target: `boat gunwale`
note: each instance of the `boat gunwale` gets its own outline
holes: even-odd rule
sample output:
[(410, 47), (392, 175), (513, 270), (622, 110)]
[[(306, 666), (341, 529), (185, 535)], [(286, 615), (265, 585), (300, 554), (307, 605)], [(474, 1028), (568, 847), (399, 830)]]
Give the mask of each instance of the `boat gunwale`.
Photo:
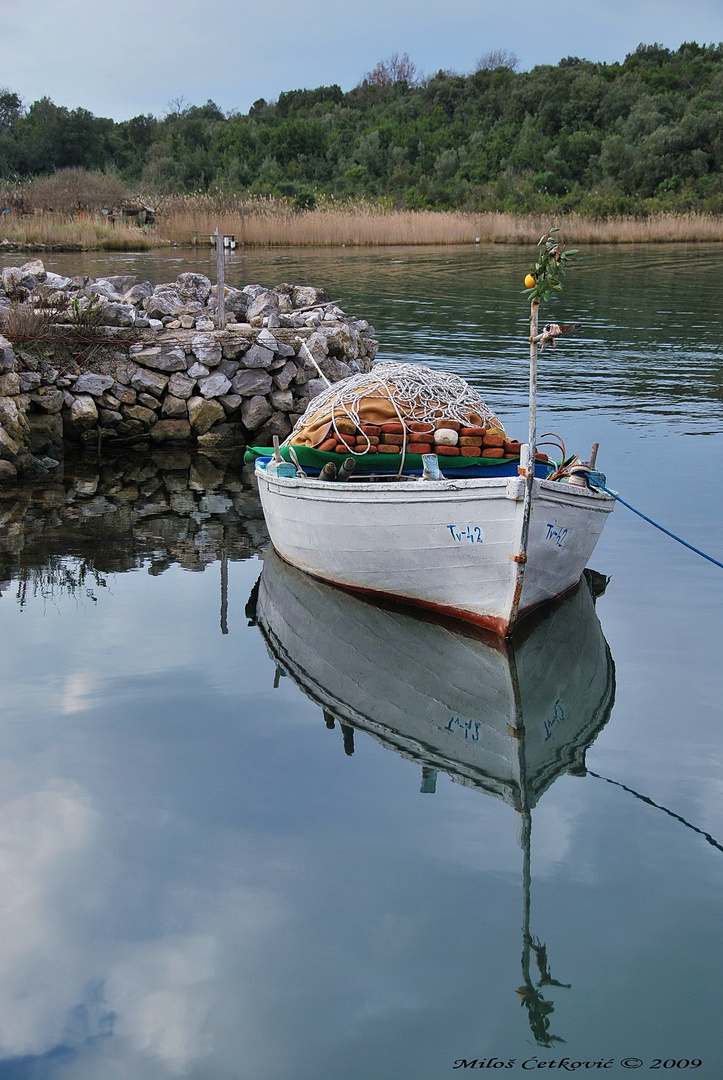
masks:
[[(290, 492), (315, 494), (324, 492), (338, 497), (338, 501), (354, 501), (353, 496), (385, 493), (394, 494), (413, 493), (425, 495), (425, 501), (436, 501), (441, 493), (465, 493), (468, 497), (476, 493), (490, 493), (491, 497), (500, 494), (505, 498), (514, 498), (507, 494), (510, 481), (524, 482), (522, 477), (492, 477), (448, 478), (438, 481), (425, 481), (421, 477), (389, 481), (356, 479), (342, 483), (311, 477), (292, 477), (269, 474), (263, 466), (257, 463), (256, 475), (264, 478), (270, 489), (274, 486), (282, 492), (286, 489)], [(612, 509), (615, 501), (613, 496), (584, 487), (565, 485), (536, 477), (535, 484), (537, 491), (575, 499), (591, 500), (595, 503), (606, 504)]]

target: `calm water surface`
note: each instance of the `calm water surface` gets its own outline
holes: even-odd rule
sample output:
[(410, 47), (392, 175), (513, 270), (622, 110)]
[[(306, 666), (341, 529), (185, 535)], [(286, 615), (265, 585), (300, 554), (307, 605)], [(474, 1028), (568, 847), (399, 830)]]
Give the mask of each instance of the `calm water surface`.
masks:
[[(723, 805), (721, 628), (723, 573), (618, 506), (592, 562), (611, 581), (594, 606), (585, 592), (529, 630), (509, 658), (477, 641), (314, 585), (263, 554), (266, 535), (249, 475), (239, 463), (166, 452), (104, 462), (72, 461), (50, 481), (0, 493), (0, 766), (3, 782), (0, 965), (0, 1080), (128, 1078), (150, 1080), (440, 1080), (470, 1074), (455, 1062), (513, 1062), (502, 1076), (546, 1075), (562, 1061), (591, 1063), (584, 1075), (623, 1076), (682, 1071), (712, 1080), (721, 1076), (720, 1002)], [(722, 561), (720, 473), (723, 462), (723, 372), (718, 293), (723, 249), (711, 246), (591, 249), (570, 275), (564, 301), (543, 314), (582, 323), (582, 333), (542, 357), (540, 424), (583, 455), (599, 440), (599, 466), (629, 502)], [(237, 252), (226, 272), (230, 283), (314, 283), (377, 328), (381, 358), (417, 360), (457, 371), (478, 386), (513, 434), (526, 435), (526, 312), (520, 284), (532, 253), (509, 248)], [(48, 269), (95, 274), (133, 272), (159, 283), (190, 267), (213, 271), (210, 251), (46, 257)], [(522, 720), (527, 737), (513, 740), (506, 725)], [(513, 675), (520, 687), (517, 716), (509, 685)]]

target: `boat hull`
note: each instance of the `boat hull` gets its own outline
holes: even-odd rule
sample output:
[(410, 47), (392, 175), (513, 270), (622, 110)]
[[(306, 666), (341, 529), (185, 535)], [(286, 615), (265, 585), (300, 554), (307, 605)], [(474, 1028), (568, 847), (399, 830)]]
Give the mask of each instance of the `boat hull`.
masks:
[(561, 595), (578, 583), (615, 501), (607, 495), (535, 479), (526, 564), (521, 566), (519, 559), (523, 514), (524, 482), (519, 478), (343, 483), (279, 476), (259, 464), (256, 471), (265, 518), (273, 546), (284, 560), (318, 578), (360, 592), (400, 600), (479, 624), (502, 636), (508, 635), (521, 617), (545, 602)]

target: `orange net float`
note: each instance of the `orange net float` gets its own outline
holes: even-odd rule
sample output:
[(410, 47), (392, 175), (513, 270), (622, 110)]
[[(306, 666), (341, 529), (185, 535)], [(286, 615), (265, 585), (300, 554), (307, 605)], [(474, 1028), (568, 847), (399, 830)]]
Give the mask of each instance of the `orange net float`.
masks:
[(496, 448), (503, 449), (505, 441), (504, 436), (490, 434), (486, 434), (483, 438), (482, 444), (484, 448)]

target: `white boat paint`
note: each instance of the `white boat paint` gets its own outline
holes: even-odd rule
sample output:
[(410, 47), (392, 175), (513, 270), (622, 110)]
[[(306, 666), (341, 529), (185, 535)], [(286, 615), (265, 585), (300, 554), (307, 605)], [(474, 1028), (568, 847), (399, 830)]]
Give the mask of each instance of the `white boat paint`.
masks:
[(578, 582), (614, 505), (613, 497), (584, 488), (538, 479), (533, 482), (533, 500), (524, 572), (519, 574), (525, 481), (520, 477), (425, 480), (329, 482), (303, 477), (279, 475), (258, 461), (256, 471), (263, 510), (273, 546), (284, 560), (316, 577), (354, 590), (400, 599), (482, 625), (501, 635), (508, 635), (523, 616), (541, 604), (566, 592)]

